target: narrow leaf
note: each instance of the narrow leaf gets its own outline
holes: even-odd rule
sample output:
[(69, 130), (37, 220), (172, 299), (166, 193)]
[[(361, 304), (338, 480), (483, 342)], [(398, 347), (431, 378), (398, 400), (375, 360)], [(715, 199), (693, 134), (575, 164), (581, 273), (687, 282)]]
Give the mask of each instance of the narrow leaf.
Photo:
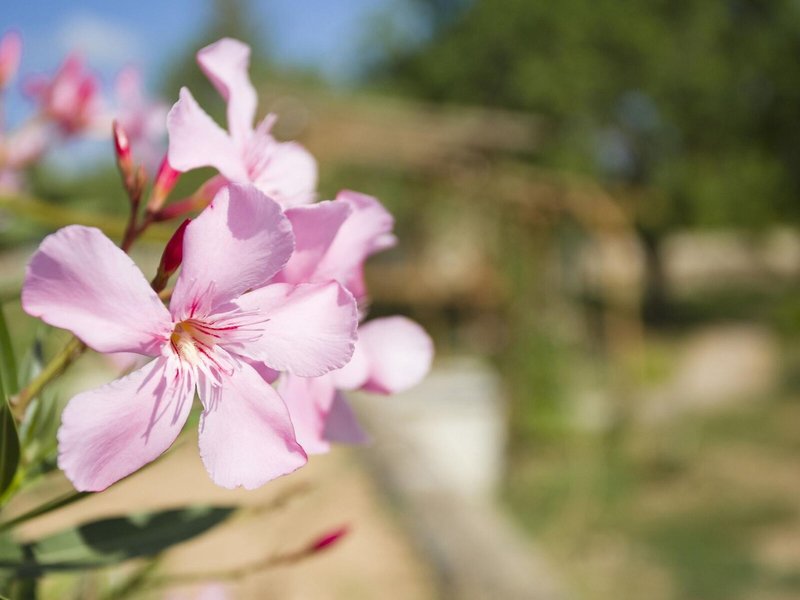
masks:
[(0, 498), (13, 482), (20, 460), (20, 444), (14, 420), (9, 407), (5, 393), (3, 391), (3, 381), (0, 380), (0, 412)]
[(203, 533), (225, 521), (236, 509), (232, 507), (192, 507), (147, 514), (137, 517), (119, 517), (100, 520), (68, 529), (25, 546), (29, 556), (21, 558), (0, 558), (0, 569), (10, 569), (15, 571), (17, 577), (29, 577), (50, 571), (78, 570), (102, 567), (136, 557), (152, 556), (176, 544), (183, 542)]
[(18, 384), (18, 374), (16, 361), (7, 324), (3, 310), (0, 304), (0, 375), (2, 379), (6, 394), (10, 397), (19, 391)]

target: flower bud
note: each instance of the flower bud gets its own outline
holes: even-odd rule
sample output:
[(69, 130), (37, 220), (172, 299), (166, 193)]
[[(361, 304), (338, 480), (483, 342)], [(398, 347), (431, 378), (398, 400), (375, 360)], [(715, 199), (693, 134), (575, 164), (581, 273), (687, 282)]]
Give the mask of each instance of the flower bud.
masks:
[(133, 169), (133, 165), (130, 144), (128, 137), (123, 128), (117, 120), (113, 120), (112, 126), (113, 138), (117, 164), (124, 181), (131, 181)]
[(170, 166), (167, 155), (162, 161), (156, 176), (150, 198), (148, 202), (147, 209), (149, 213), (157, 213), (161, 208), (179, 179), (181, 173)]
[(177, 270), (182, 262), (184, 233), (186, 228), (192, 219), (186, 219), (180, 225), (166, 244), (157, 273), (151, 284), (154, 290), (159, 291), (163, 290), (168, 280)]
[(325, 534), (310, 544), (307, 550), (308, 555), (325, 550), (339, 542), (343, 537), (349, 533), (349, 525), (344, 525)]

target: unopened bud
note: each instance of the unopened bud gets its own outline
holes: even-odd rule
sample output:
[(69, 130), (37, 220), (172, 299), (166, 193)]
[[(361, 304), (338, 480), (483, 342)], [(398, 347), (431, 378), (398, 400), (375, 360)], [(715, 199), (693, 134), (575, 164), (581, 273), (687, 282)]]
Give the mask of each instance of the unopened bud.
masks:
[(119, 170), (123, 177), (124, 181), (128, 182), (132, 179), (133, 167), (130, 143), (127, 135), (123, 128), (118, 121), (114, 120), (112, 126), (113, 138), (117, 163)]
[(157, 213), (163, 205), (176, 184), (181, 174), (182, 173), (171, 167), (167, 157), (165, 156), (161, 163), (155, 179), (153, 187), (147, 207), (147, 211), (152, 214)]
[(181, 265), (183, 253), (183, 241), (186, 228), (192, 219), (186, 219), (176, 230), (166, 245), (159, 265), (157, 273), (151, 285), (155, 291), (159, 291), (163, 290), (169, 279)]
[(344, 525), (325, 534), (310, 544), (307, 551), (310, 554), (319, 552), (327, 549), (339, 542), (343, 537), (349, 533), (349, 525)]

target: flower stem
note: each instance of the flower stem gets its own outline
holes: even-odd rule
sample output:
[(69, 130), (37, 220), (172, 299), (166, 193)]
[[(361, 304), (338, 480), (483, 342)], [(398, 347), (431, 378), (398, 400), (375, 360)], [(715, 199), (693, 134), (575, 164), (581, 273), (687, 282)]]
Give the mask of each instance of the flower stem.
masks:
[(59, 375), (81, 355), (86, 349), (86, 345), (76, 337), (72, 337), (62, 349), (26, 387), (21, 390), (19, 394), (11, 399), (11, 406), (14, 416), (18, 422), (22, 421), (28, 405), (42, 390), (50, 381)]

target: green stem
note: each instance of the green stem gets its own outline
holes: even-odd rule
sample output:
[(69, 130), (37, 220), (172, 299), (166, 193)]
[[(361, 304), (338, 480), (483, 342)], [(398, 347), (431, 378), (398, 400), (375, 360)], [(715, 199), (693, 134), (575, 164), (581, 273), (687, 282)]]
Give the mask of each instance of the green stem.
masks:
[(52, 500), (46, 502), (6, 522), (0, 523), (0, 532), (5, 531), (21, 523), (70, 504), (87, 496), (89, 492), (81, 492), (73, 491)]
[(86, 345), (76, 337), (72, 337), (62, 349), (45, 367), (38, 376), (25, 387), (18, 395), (11, 399), (11, 407), (15, 418), (19, 423), (23, 419), (28, 405), (42, 390), (49, 382), (59, 375), (79, 357), (86, 349)]

